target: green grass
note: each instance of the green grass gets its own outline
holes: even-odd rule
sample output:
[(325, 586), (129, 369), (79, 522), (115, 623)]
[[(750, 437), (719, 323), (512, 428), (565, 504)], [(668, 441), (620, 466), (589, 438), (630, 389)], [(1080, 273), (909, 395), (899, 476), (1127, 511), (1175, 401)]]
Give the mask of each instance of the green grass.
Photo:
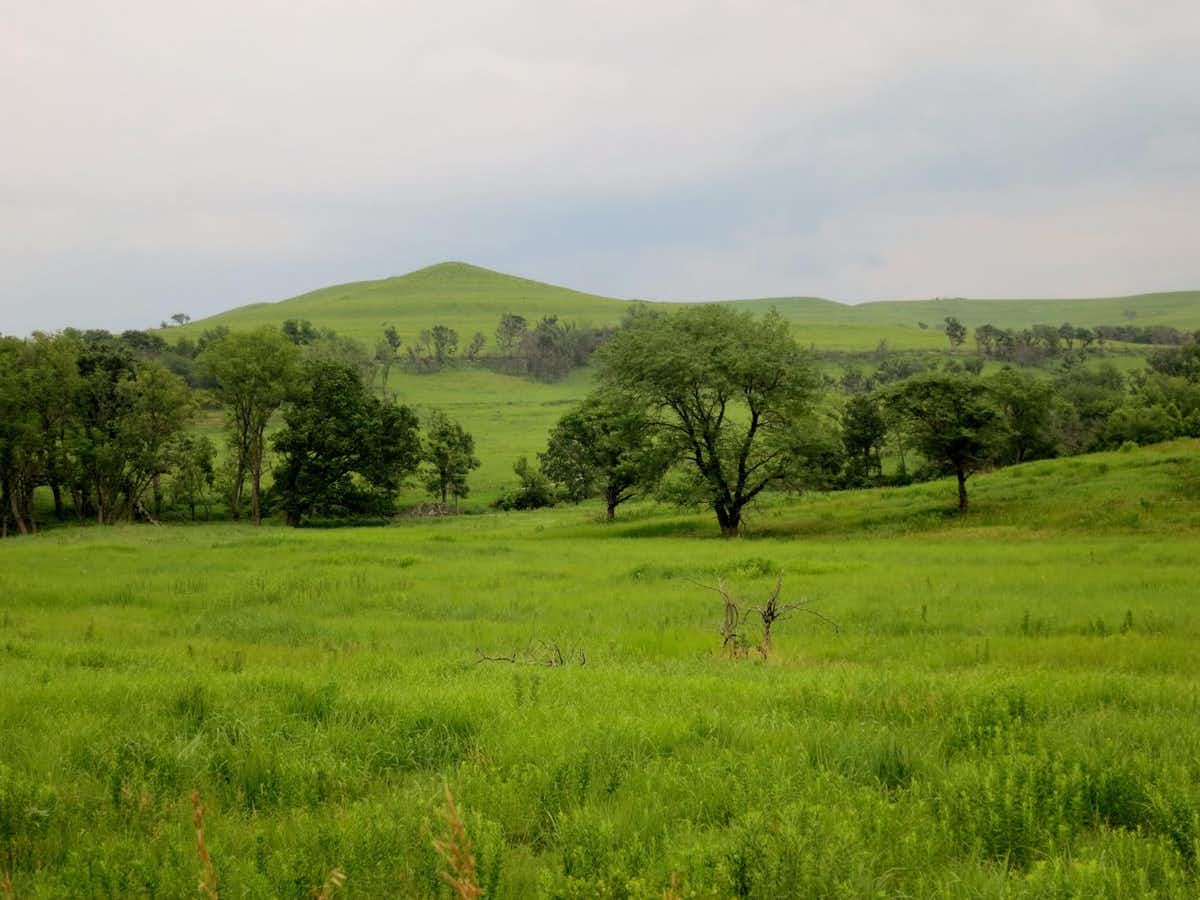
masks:
[[(681, 896), (1186, 897), (1200, 890), (1200, 619), (1194, 606), (1200, 526), (1200, 443), (1192, 442), (1022, 466), (972, 479), (972, 515), (951, 516), (952, 484), (773, 499), (754, 515), (747, 539), (720, 541), (710, 517), (641, 506), (606, 527), (593, 506), (340, 530), (253, 529), (246, 526), (76, 528), (0, 543), (0, 871), (12, 871), (15, 896), (188, 897), (200, 879), (188, 795), (196, 787), (209, 807), (207, 833), (223, 897), (302, 897), (340, 865), (348, 896), (446, 896), (433, 847), (443, 782), (452, 786), (475, 845), (487, 897), (656, 897), (675, 879)], [(788, 596), (806, 596), (843, 631), (802, 616), (778, 624), (772, 660), (727, 660), (719, 654), (720, 598), (690, 582), (726, 579), (749, 603), (763, 597), (780, 570)], [(476, 649), (499, 655), (541, 640), (584, 650), (587, 664), (556, 668), (477, 662)]]

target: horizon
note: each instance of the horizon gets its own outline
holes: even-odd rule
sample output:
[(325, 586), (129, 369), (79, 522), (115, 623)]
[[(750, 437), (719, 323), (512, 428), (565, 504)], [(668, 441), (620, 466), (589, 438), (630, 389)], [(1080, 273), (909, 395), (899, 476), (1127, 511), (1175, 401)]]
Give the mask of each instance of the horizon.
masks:
[(67, 7), (15, 9), (0, 34), (0, 91), (10, 135), (0, 179), (0, 330), (11, 333), (64, 326), (147, 327), (180, 310), (198, 318), (255, 302), (276, 302), (324, 286), (396, 276), (436, 259), (461, 259), (602, 295), (676, 301), (813, 296), (850, 304), (939, 297), (1092, 298), (1192, 289), (1200, 285), (1193, 235), (1200, 231), (1200, 95), (1188, 88), (1200, 39), (1200, 8), (1172, 0), (1147, 7), (1065, 0), (1022, 12), (995, 1), (962, 8), (942, 3), (799, 5), (770, 0), (748, 13), (723, 3), (555, 7), (526, 1), (500, 10), (483, 3), (409, 10), (369, 1), (346, 10), (312, 2), (241, 6), (222, 0), (191, 11), (134, 0), (104, 9), (68, 0)]

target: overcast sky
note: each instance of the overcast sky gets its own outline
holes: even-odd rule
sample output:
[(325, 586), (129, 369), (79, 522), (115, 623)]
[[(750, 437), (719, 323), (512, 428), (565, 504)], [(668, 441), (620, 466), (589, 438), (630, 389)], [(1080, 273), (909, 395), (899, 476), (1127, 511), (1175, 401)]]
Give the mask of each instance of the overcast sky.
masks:
[(1200, 4), (1195, 0), (1083, 2), (817, 2), (681, 0), (419, 3), (408, 0), (206, 0), (0, 1), (0, 332), (63, 326), (144, 327), (181, 310), (197, 317), (244, 303), (282, 298), (326, 284), (397, 274), (452, 258), (599, 293), (667, 299), (813, 294), (846, 300), (951, 296), (1073, 296), (1200, 288)]

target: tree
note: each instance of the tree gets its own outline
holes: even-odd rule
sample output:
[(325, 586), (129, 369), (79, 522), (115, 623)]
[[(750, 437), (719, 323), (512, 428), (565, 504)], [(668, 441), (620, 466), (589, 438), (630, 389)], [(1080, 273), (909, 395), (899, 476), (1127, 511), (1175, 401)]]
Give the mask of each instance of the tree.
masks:
[(261, 485), (265, 451), (265, 430), (270, 419), (283, 402), (293, 381), (299, 357), (297, 347), (275, 329), (264, 327), (255, 331), (222, 336), (201, 355), (201, 362), (216, 381), (215, 395), (227, 408), (227, 425), (235, 461), (231, 497), (233, 518), (240, 517), (245, 482), (248, 477), (251, 484), (251, 513), (254, 524), (261, 524)]
[(454, 497), (456, 501), (469, 495), (467, 479), (470, 471), (480, 465), (479, 459), (474, 456), (474, 443), (472, 435), (465, 431), (458, 422), (453, 422), (441, 410), (434, 410), (428, 417), (425, 436), (422, 446), (422, 459), (425, 466), (425, 486), (432, 495), (439, 497), (442, 504), (446, 504), (449, 496)]
[(880, 407), (879, 398), (870, 394), (856, 394), (848, 400), (841, 414), (842, 440), (847, 460), (847, 474), (849, 483), (862, 483), (882, 474), (881, 452), (888, 432), (887, 422)]
[(318, 339), (320, 333), (308, 319), (286, 319), (281, 326), (281, 330), (284, 336), (292, 343), (298, 346), (309, 345)]
[(331, 360), (309, 359), (304, 363), (297, 390), (291, 396), (283, 415), (283, 426), (271, 440), (281, 459), (274, 471), (274, 484), (289, 525), (298, 526), (310, 513), (343, 514), (385, 514), (391, 511), (395, 495), (404, 477), (415, 469), (421, 451), (416, 417), (407, 407), (384, 402), (371, 395), (355, 368)]
[(652, 485), (661, 477), (670, 459), (654, 440), (649, 420), (644, 411), (616, 396), (600, 392), (589, 396), (580, 406), (563, 417), (551, 431), (547, 451), (539, 456), (542, 472), (562, 487), (567, 498), (578, 501), (600, 493), (606, 503), (606, 520), (613, 521), (617, 506), (636, 496), (639, 491)]
[(958, 510), (964, 514), (968, 509), (967, 478), (994, 458), (998, 441), (1001, 435), (1000, 416), (987, 386), (974, 376), (945, 373), (921, 375), (897, 386), (893, 391), (891, 399), (906, 425), (916, 446), (933, 468), (953, 473), (958, 480)]
[(472, 338), (465, 352), (465, 358), (469, 361), (473, 362), (478, 359), (486, 343), (486, 337), (480, 332), (476, 332)]
[(526, 510), (553, 506), (556, 500), (553, 486), (547, 477), (535, 466), (530, 463), (527, 457), (521, 456), (512, 468), (518, 479), (518, 487), (505, 493), (496, 503), (497, 508), (506, 510)]
[(196, 508), (199, 503), (204, 506), (207, 519), (209, 500), (215, 481), (215, 448), (208, 436), (184, 434), (172, 446), (172, 476), (169, 488), (172, 503), (186, 506), (192, 520), (196, 520)]
[(402, 341), (394, 325), (388, 324), (383, 328), (383, 336), (376, 344), (375, 360), (382, 368), (381, 391), (382, 398), (387, 399), (387, 386), (391, 368), (395, 363), (399, 355), (399, 351)]
[(944, 318), (945, 328), (945, 332), (952, 347), (959, 347), (964, 343), (967, 336), (967, 328), (953, 316), (948, 316)]
[(191, 321), (191, 317), (185, 313), (175, 313), (170, 318), (176, 325), (181, 326), (186, 324)]
[(1004, 430), (999, 450), (1004, 462), (1012, 464), (1054, 456), (1057, 450), (1053, 426), (1054, 392), (1050, 384), (1026, 372), (1007, 367), (986, 379), (1002, 418)]
[(668, 315), (643, 317), (600, 349), (600, 378), (605, 385), (627, 396), (631, 406), (648, 409), (649, 427), (696, 470), (705, 500), (715, 513), (723, 536), (738, 534), (744, 509), (768, 486), (794, 478), (804, 461), (796, 426), (815, 394), (818, 381), (811, 363), (790, 335), (786, 321), (774, 310), (761, 319), (720, 304), (689, 307)]
[(528, 330), (527, 320), (522, 316), (511, 313), (504, 313), (496, 330), (496, 342), (499, 353), (503, 356), (510, 356), (519, 345), (521, 340)]

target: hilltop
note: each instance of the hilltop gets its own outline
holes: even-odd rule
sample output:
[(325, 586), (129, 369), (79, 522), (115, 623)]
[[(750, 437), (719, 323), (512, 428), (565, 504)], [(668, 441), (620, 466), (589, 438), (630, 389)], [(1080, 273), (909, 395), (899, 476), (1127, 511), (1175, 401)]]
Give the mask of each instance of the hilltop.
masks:
[[(304, 319), (373, 345), (385, 323), (391, 323), (408, 340), (439, 321), (458, 330), (464, 341), (477, 331), (491, 339), (501, 314), (512, 311), (534, 321), (545, 314), (597, 326), (617, 323), (629, 302), (503, 273), (461, 262), (443, 262), (401, 276), (329, 286), (279, 302), (250, 304), (198, 321), (178, 331), (183, 334), (221, 325), (234, 329), (278, 324), (288, 319)], [(737, 306), (757, 310), (775, 307), (797, 326), (799, 340), (829, 350), (868, 350), (884, 338), (895, 349), (940, 349), (946, 342), (936, 327), (947, 316), (955, 316), (970, 328), (989, 322), (999, 327), (1024, 327), (1034, 324), (1118, 325), (1131, 320), (1140, 325), (1168, 325), (1184, 329), (1200, 328), (1200, 290), (1100, 298), (1058, 299), (949, 299), (880, 301), (850, 304), (814, 297), (782, 297), (728, 300)]]

